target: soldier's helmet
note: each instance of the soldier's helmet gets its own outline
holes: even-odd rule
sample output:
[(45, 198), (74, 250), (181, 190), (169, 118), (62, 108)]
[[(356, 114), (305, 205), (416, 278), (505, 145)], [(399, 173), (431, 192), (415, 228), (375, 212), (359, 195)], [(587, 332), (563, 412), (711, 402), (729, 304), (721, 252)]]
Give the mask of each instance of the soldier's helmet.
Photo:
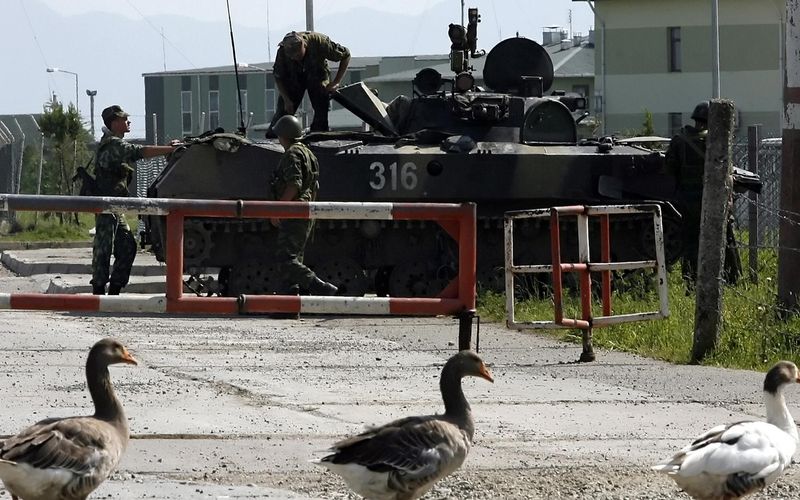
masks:
[(298, 139), (303, 135), (302, 126), (299, 120), (294, 115), (285, 115), (278, 120), (273, 127), (273, 131), (276, 136), (292, 139)]
[(693, 120), (705, 123), (709, 122), (708, 121), (709, 107), (709, 101), (704, 101), (696, 105), (691, 116)]

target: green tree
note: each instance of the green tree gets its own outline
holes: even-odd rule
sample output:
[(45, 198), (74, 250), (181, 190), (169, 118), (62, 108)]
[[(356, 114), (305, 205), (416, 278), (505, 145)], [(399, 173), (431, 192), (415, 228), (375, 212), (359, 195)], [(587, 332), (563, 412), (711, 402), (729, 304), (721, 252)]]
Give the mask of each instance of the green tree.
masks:
[[(45, 110), (40, 120), (39, 126), (46, 141), (43, 168), (42, 193), (50, 194), (71, 195), (75, 194), (71, 181), (77, 166), (85, 163), (89, 156), (87, 145), (90, 140), (89, 134), (84, 127), (76, 108), (71, 103), (66, 110), (54, 95), (52, 100), (45, 105)], [(38, 164), (35, 169), (38, 177)]]
[(645, 108), (644, 111), (644, 120), (642, 124), (641, 136), (650, 136), (655, 135), (655, 131), (653, 121), (653, 117), (652, 112)]

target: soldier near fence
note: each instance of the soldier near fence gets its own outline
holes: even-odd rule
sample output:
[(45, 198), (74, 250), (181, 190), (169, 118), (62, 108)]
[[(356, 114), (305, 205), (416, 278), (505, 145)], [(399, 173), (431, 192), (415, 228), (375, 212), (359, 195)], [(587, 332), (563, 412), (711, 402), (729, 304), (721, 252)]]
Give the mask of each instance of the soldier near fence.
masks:
[[(285, 36), (279, 45), (273, 68), (273, 72), (279, 95), (276, 107), (276, 112), (271, 122), (269, 136), (275, 135), (273, 127), (282, 116), (295, 114), (301, 103), (304, 95), (307, 91), (315, 114), (310, 127), (311, 131), (329, 131), (328, 116), (330, 94), (338, 87), (346, 73), (351, 57), (347, 48), (333, 41), (325, 34), (314, 32), (292, 32)], [(339, 63), (336, 74), (331, 81), (328, 61), (334, 61)]]
[[(298, 119), (290, 114), (277, 121), (273, 129), (285, 151), (270, 181), (273, 199), (279, 201), (315, 201), (319, 187), (319, 165), (316, 157), (308, 147), (299, 141), (302, 134), (302, 128)], [(270, 223), (278, 229), (275, 256), (279, 274), (280, 292), (288, 294), (300, 289), (305, 290), (314, 295), (335, 295), (338, 290), (336, 286), (318, 278), (314, 272), (303, 264), (303, 256), (306, 243), (313, 227), (313, 219), (286, 219), (282, 220), (273, 218)]]
[[(695, 125), (686, 125), (672, 139), (666, 153), (666, 166), (677, 180), (676, 193), (676, 201), (682, 216), (682, 243), (683, 249), (681, 260), (682, 275), (689, 289), (693, 289), (697, 278), (697, 268), (701, 222), (705, 158), (708, 134), (708, 121), (709, 101), (703, 101), (695, 107), (691, 116)], [(726, 233), (725, 278), (730, 283), (736, 283), (741, 273), (741, 260), (736, 246), (733, 216), (729, 215)]]
[[(124, 140), (124, 135), (130, 131), (129, 115), (119, 105), (113, 105), (102, 110), (102, 118), (105, 125), (104, 134), (98, 146), (95, 159), (96, 196), (129, 197), (128, 186), (132, 179), (136, 160), (168, 154), (175, 150), (175, 146), (145, 146), (133, 144)], [(127, 285), (136, 253), (136, 242), (123, 214), (97, 214), (95, 222), (96, 230), (93, 243), (92, 276), (91, 282), (94, 295), (104, 295), (108, 284), (108, 295), (118, 295), (123, 287)], [(113, 270), (111, 270), (111, 258), (113, 254), (114, 260)]]

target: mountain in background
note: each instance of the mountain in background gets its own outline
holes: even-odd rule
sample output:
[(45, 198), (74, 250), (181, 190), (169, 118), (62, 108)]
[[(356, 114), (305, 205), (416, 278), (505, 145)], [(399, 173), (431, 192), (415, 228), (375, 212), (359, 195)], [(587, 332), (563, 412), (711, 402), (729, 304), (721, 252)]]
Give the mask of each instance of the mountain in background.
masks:
[[(74, 76), (63, 73), (46, 74), (47, 65), (79, 73), (79, 108), (88, 123), (89, 99), (85, 93), (86, 88), (97, 90), (95, 113), (97, 130), (100, 110), (117, 102), (132, 114), (132, 137), (144, 136), (144, 88), (142, 74), (167, 70), (187, 69), (232, 64), (229, 26), (223, 10), (217, 22), (200, 22), (188, 16), (158, 16), (135, 20), (122, 16), (103, 13), (62, 16), (37, 0), (24, 0), (24, 12), (21, 2), (5, 1), (0, 26), (6, 46), (0, 53), (4, 77), (0, 89), (0, 114), (39, 113), (53, 91), (64, 102), (73, 102), (75, 98)], [(365, 7), (316, 19), (315, 28), (350, 48), (353, 56), (367, 56), (448, 53), (450, 44), (447, 34), (448, 23), (460, 21), (460, 10), (449, 2), (438, 2), (424, 12), (405, 15), (392, 15)], [(257, 63), (268, 61), (267, 30), (233, 25), (238, 62)], [(489, 19), (492, 13), (484, 12), (478, 35), (478, 46), (487, 50), (498, 41), (515, 33), (501, 33), (504, 19)], [(293, 29), (302, 30), (303, 26), (273, 26), (269, 35), (272, 58), (282, 36)], [(541, 28), (531, 22), (531, 32), (519, 34), (541, 41)], [(163, 25), (166, 40), (162, 43), (160, 31)], [(39, 49), (27, 19), (37, 35)], [(520, 23), (509, 19), (507, 26)]]

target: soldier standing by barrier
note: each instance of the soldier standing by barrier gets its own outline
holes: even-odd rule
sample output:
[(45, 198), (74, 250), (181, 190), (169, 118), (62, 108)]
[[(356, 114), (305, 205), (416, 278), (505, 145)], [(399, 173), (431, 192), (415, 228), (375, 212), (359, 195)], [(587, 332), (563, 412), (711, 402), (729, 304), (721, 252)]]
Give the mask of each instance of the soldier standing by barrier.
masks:
[[(340, 84), (345, 74), (350, 61), (350, 53), (347, 48), (334, 42), (324, 34), (313, 32), (291, 32), (285, 36), (279, 46), (273, 67), (274, 76), (279, 95), (274, 115), (267, 136), (273, 136), (272, 128), (283, 115), (294, 115), (302, 101), (304, 95), (307, 90), (314, 112), (314, 116), (309, 130), (314, 131), (329, 131), (328, 116), (330, 95)], [(340, 62), (334, 79), (330, 82), (330, 73), (327, 60)]]
[[(101, 196), (129, 197), (128, 188), (137, 160), (171, 153), (175, 146), (143, 146), (130, 143), (123, 139), (124, 135), (130, 131), (129, 115), (117, 104), (103, 109), (102, 118), (106, 128), (95, 155), (96, 195)], [(96, 231), (93, 244), (92, 276), (93, 295), (105, 295), (107, 282), (109, 295), (118, 295), (123, 287), (127, 285), (136, 253), (136, 242), (123, 214), (96, 214)], [(109, 274), (112, 253), (115, 259), (113, 271)]]
[[(310, 149), (298, 140), (302, 135), (302, 126), (296, 117), (289, 115), (281, 118), (275, 125), (274, 130), (285, 152), (271, 179), (271, 187), (273, 199), (279, 201), (315, 201), (318, 190), (319, 168), (317, 158)], [(279, 229), (276, 245), (276, 259), (280, 276), (280, 282), (284, 288), (281, 293), (292, 293), (298, 286), (314, 295), (335, 295), (338, 291), (337, 287), (318, 278), (314, 272), (302, 263), (306, 243), (313, 226), (313, 219), (271, 219), (272, 225)]]
[[(682, 275), (689, 289), (693, 289), (697, 278), (697, 268), (702, 207), (705, 158), (708, 134), (708, 118), (709, 102), (705, 101), (698, 104), (694, 109), (691, 117), (695, 122), (694, 126), (688, 125), (682, 128), (679, 134), (673, 137), (666, 153), (666, 167), (677, 178), (676, 195), (678, 207), (682, 215), (682, 234), (683, 252), (681, 258)], [(732, 215), (728, 220), (726, 238), (727, 242), (725, 256), (725, 276), (728, 282), (736, 283), (741, 273), (741, 261), (736, 247)]]

